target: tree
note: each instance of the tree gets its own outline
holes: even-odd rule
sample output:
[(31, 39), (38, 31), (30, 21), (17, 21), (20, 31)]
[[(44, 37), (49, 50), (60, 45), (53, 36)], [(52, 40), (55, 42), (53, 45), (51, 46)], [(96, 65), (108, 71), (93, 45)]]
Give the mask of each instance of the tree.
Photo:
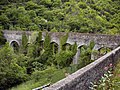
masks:
[(60, 40), (60, 48), (61, 52), (63, 49), (63, 45), (67, 43), (66, 42), (68, 38), (68, 32), (67, 34), (61, 37)]
[(2, 31), (0, 31), (0, 46), (4, 44), (5, 44), (6, 40), (7, 41), (4, 36)]
[[(26, 70), (22, 65), (22, 67), (17, 64), (17, 60), (18, 58), (16, 54), (16, 57), (13, 50), (10, 46), (9, 48), (9, 44), (7, 42), (6, 45), (2, 48), (0, 48), (0, 54), (1, 52), (0, 57), (0, 89), (3, 90), (7, 89), (26, 80), (27, 79)], [(22, 61), (22, 58), (21, 59)]]
[(28, 38), (25, 32), (22, 34), (22, 44), (20, 48), (20, 52), (24, 53), (22, 54), (27, 54), (28, 42)]
[(80, 49), (80, 55), (79, 62), (79, 66), (77, 67), (81, 68), (87, 65), (93, 61), (92, 59), (91, 61), (91, 54), (93, 53), (93, 49), (95, 44), (92, 40), (88, 46), (85, 45), (78, 49)]
[(65, 51), (61, 50), (63, 51), (60, 51), (60, 52), (56, 54), (55, 59), (55, 60), (57, 64), (58, 68), (62, 68), (67, 67), (72, 63), (73, 56), (74, 56), (73, 52), (69, 50)]
[(1, 14), (3, 15), (0, 15), (0, 21), (4, 28), (5, 29), (9, 29), (9, 19), (5, 14)]

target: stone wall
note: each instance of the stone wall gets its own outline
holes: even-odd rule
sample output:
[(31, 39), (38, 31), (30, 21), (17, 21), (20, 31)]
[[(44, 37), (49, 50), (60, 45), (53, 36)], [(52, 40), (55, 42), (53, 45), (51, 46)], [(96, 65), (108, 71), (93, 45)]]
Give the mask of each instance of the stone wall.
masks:
[(112, 63), (114, 66), (115, 64), (120, 57), (120, 47), (119, 47), (117, 48), (103, 56), (92, 63), (81, 69), (72, 74), (65, 78), (52, 85), (51, 86), (44, 89), (45, 90), (91, 90), (89, 89), (90, 85), (90, 82), (98, 81), (103, 74), (105, 73), (105, 69), (104, 68), (109, 66)]
[[(77, 45), (78, 48), (82, 46), (83, 45), (89, 45), (90, 42), (93, 41), (95, 42), (95, 47), (94, 45), (93, 51), (96, 51), (103, 47), (108, 48), (110, 48), (112, 50), (119, 46), (120, 44), (120, 35), (112, 35), (98, 34), (94, 34), (82, 33), (70, 32), (68, 35), (68, 40), (67, 38), (66, 44), (68, 44), (73, 45), (76, 41)], [(22, 42), (22, 34), (25, 33), (26, 33), (26, 34), (29, 38), (33, 32), (34, 31), (12, 31), (4, 30), (3, 32), (5, 37), (9, 43), (9, 45), (12, 45), (13, 42), (15, 42), (19, 45), (17, 46), (20, 46)], [(58, 44), (58, 52), (60, 49), (60, 38), (65, 35), (67, 34), (64, 32), (48, 32), (51, 38), (51, 43), (53, 43), (53, 42), (57, 44)], [(80, 53), (79, 49), (78, 49), (76, 54), (73, 59), (73, 63), (76, 64), (77, 64), (80, 54)], [(99, 57), (96, 55), (92, 54), (91, 57), (92, 60), (95, 60)], [(43, 42), (45, 40), (46, 32), (42, 32), (42, 38)]]
[[(120, 45), (120, 35), (110, 35), (98, 34), (94, 34), (80, 33), (70, 32), (68, 38), (67, 42), (65, 43), (71, 44), (71, 45), (75, 43), (76, 42), (78, 46), (79, 47), (83, 45), (86, 45), (90, 43), (90, 41), (94, 41), (95, 43), (95, 48), (93, 49), (97, 50), (102, 47), (108, 47), (114, 49)], [(4, 30), (3, 32), (5, 37), (7, 40), (7, 41), (11, 43), (13, 41), (19, 41), (17, 42), (21, 43), (22, 35), (23, 32), (25, 32), (28, 36), (32, 34), (30, 33), (33, 33), (33, 31), (12, 31)], [(60, 45), (59, 40), (61, 37), (62, 36), (66, 34), (65, 32), (49, 32), (49, 34), (51, 37), (51, 42), (54, 42), (58, 44), (59, 46), (59, 43)], [(43, 31), (42, 36), (43, 41), (46, 35), (45, 31), (44, 33)]]
[[(95, 43), (94, 51), (95, 50), (97, 50), (102, 47), (108, 47), (114, 49), (113, 51), (100, 58), (92, 63), (81, 69), (69, 76), (59, 81), (53, 85), (48, 88), (44, 89), (47, 90), (89, 90), (90, 82), (95, 81), (96, 81), (102, 76), (105, 71), (104, 72), (104, 67), (108, 66), (111, 62), (112, 63), (114, 64), (120, 56), (120, 47), (119, 47), (118, 47), (120, 44), (120, 37), (119, 35), (113, 36), (115, 35), (110, 35), (94, 34), (76, 33), (71, 33), (73, 32), (69, 33), (68, 39), (66, 43), (73, 44), (74, 44), (76, 41), (79, 48), (81, 45), (85, 45), (89, 44), (90, 41), (94, 41)], [(29, 36), (30, 36), (32, 32), (30, 31), (10, 31), (4, 30), (4, 35), (8, 42), (11, 43), (13, 42), (11, 41), (15, 41), (19, 44), (17, 45), (21, 44), (22, 34), (24, 32)], [(59, 47), (59, 40), (61, 37), (62, 36), (66, 34), (64, 32), (60, 32), (52, 33), (54, 32), (49, 32), (49, 33), (51, 37), (51, 42), (54, 42), (58, 44)], [(78, 51), (75, 57), (75, 63), (77, 63), (78, 56), (79, 52)], [(42, 34), (42, 39), (44, 40), (46, 34), (44, 31)], [(117, 47), (119, 48), (115, 49)]]

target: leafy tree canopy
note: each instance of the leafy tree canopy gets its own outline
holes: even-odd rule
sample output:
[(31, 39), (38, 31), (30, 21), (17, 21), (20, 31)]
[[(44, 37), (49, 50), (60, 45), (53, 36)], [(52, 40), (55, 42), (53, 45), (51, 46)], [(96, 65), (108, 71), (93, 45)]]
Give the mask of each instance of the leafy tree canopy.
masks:
[(65, 30), (72, 31), (82, 32), (93, 33), (98, 33), (115, 34), (119, 34), (120, 32), (119, 30), (120, 26), (120, 10), (119, 12), (120, 6), (120, 1), (118, 0), (16, 0), (1, 0), (0, 3), (0, 29), (5, 30), (3, 29), (14, 30), (43, 30), (41, 31), (46, 30), (50, 31), (54, 29), (54, 28), (58, 31), (67, 31)]

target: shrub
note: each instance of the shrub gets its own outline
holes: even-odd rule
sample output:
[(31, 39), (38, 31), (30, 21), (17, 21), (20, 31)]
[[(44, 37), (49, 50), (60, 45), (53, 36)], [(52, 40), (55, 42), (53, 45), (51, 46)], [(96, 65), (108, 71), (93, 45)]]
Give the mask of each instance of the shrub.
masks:
[(36, 80), (37, 81), (43, 79), (48, 79), (46, 80), (50, 81), (53, 74), (56, 70), (57, 69), (53, 67), (49, 67), (45, 70), (41, 71), (36, 71), (32, 74), (32, 78)]
[(65, 67), (69, 66), (71, 64), (73, 56), (74, 56), (73, 52), (69, 51), (61, 51), (61, 52), (56, 54), (55, 59), (55, 60), (57, 63), (58, 67), (62, 68)]
[(0, 90), (4, 90), (8, 88), (18, 84), (26, 80), (28, 76), (27, 76), (25, 67), (24, 66), (20, 66), (17, 64), (17, 60), (18, 58), (14, 53), (12, 49), (11, 47), (10, 49), (8, 42), (4, 47), (0, 49)]
[(4, 43), (8, 40), (5, 39), (2, 31), (0, 31), (0, 46), (4, 44), (6, 44)]

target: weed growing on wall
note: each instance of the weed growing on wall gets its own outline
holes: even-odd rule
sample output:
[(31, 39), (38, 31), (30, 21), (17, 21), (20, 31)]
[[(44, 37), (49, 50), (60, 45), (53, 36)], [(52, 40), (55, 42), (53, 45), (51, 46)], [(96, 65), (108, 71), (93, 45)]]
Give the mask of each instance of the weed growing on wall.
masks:
[[(111, 64), (109, 64), (109, 66), (104, 67), (104, 69), (106, 71), (105, 73), (98, 82), (94, 82), (94, 83), (91, 82), (91, 87), (90, 87), (91, 90), (118, 90), (118, 86), (120, 86), (120, 85), (117, 84), (118, 82), (116, 82), (115, 80), (112, 80), (112, 78), (114, 78), (113, 67), (112, 63)], [(120, 87), (119, 88), (120, 89)], [(116, 87), (117, 87), (117, 88)], [(116, 88), (116, 89), (115, 88)]]
[[(66, 77), (80, 68), (82, 68), (77, 66), (83, 65), (82, 67), (90, 63), (90, 58), (93, 46), (94, 46), (94, 43), (92, 42), (86, 47), (81, 48), (81, 57), (82, 55), (81, 61), (85, 61), (83, 62), (79, 62), (79, 64), (77, 65), (73, 65), (73, 58), (75, 55), (77, 51), (77, 44), (76, 42), (72, 45), (66, 43), (68, 38), (68, 33), (60, 38), (60, 50), (58, 49), (59, 47), (56, 42), (51, 42), (51, 38), (49, 34), (49, 33), (46, 32), (45, 40), (43, 42), (42, 39), (42, 32), (33, 32), (31, 36), (29, 37), (24, 33), (23, 32), (22, 39), (22, 44), (20, 47), (20, 53), (18, 50), (18, 53), (11, 52), (10, 57), (9, 59), (7, 55), (6, 55), (9, 51), (6, 53), (4, 52), (8, 49), (4, 49), (6, 46), (0, 49), (0, 53), (1, 51), (3, 55), (1, 56), (0, 59), (2, 59), (2, 56), (4, 56), (4, 62), (5, 60), (8, 64), (12, 59), (12, 62), (10, 62), (12, 66), (10, 69), (10, 71), (12, 67), (15, 71), (15, 72), (13, 71), (10, 73), (8, 73), (8, 76), (12, 74), (14, 77), (12, 77), (14, 82), (14, 80), (19, 81), (14, 83), (8, 83), (5, 87), (4, 85), (3, 87), (2, 84), (6, 84), (3, 82), (1, 82), (1, 88), (8, 88), (21, 83), (24, 81), (28, 80), (29, 78), (31, 79), (30, 82), (38, 83), (39, 81), (39, 85), (37, 83), (38, 87), (40, 85), (43, 85), (49, 82), (53, 83), (65, 77)], [(1, 68), (5, 68), (6, 67), (2, 67), (3, 66), (1, 62), (0, 61), (1, 67), (0, 65), (0, 70), (2, 70)], [(19, 72), (21, 72), (21, 76), (19, 76)], [(11, 85), (9, 86), (7, 86), (9, 84)], [(6, 47), (9, 48), (10, 50), (10, 47)], [(36, 86), (37, 85), (33, 86), (36, 87)], [(60, 77), (58, 76), (61, 75)], [(10, 81), (5, 81), (8, 82)], [(16, 67), (16, 71), (15, 69)], [(14, 72), (14, 74), (12, 73)], [(16, 76), (14, 76), (15, 74)], [(82, 59), (83, 58), (85, 59)], [(26, 77), (27, 76), (29, 77)]]
[(81, 68), (87, 65), (92, 62), (94, 61), (92, 60), (91, 59), (91, 55), (93, 51), (93, 49), (95, 45), (96, 44), (92, 41), (88, 44), (90, 45), (83, 45), (83, 46), (79, 48), (80, 52), (79, 64), (78, 68)]

